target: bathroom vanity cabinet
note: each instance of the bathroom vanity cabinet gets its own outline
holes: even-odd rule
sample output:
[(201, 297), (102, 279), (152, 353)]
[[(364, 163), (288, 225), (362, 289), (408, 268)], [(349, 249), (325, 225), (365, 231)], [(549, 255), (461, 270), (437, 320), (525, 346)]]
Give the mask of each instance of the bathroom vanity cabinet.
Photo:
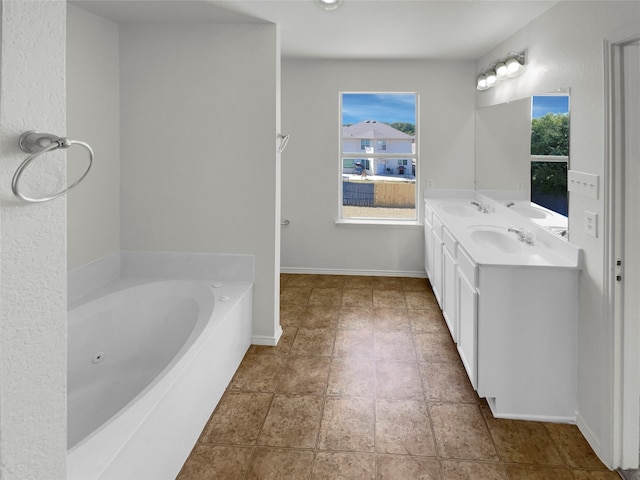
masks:
[(534, 233), (534, 245), (519, 242), (516, 234), (508, 231), (511, 226), (522, 228), (523, 220), (497, 205), (482, 213), (469, 204), (474, 198), (452, 199), (425, 199), (425, 265), (435, 295), (472, 385), (481, 397), (486, 398), (495, 417), (565, 422), (576, 422), (578, 281), (581, 251), (560, 237), (528, 225)]

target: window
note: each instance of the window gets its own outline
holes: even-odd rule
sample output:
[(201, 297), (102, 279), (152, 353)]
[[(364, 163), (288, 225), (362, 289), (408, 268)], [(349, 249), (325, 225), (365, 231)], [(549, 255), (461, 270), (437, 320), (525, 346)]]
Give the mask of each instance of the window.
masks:
[(418, 93), (340, 93), (340, 106), (341, 133), (340, 140), (340, 160), (339, 219), (349, 221), (370, 220), (416, 221), (417, 188), (416, 183), (416, 167), (418, 163), (417, 132), (417, 115)]
[[(345, 171), (364, 168), (366, 170), (370, 170), (370, 163), (368, 159), (356, 158), (350, 159), (352, 158), (343, 159), (343, 171)], [(359, 174), (361, 171), (356, 172)]]
[(531, 201), (563, 215), (568, 216), (567, 174), (569, 154), (569, 96), (565, 94), (559, 95), (541, 95), (532, 97), (531, 144)]

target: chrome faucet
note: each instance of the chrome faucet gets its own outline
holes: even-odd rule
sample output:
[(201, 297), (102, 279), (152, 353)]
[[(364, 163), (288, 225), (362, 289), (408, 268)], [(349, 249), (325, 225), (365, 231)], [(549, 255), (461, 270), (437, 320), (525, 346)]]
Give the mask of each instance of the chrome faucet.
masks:
[(488, 210), (486, 206), (477, 202), (473, 201), (470, 204), (476, 206), (478, 210), (479, 211), (483, 213), (488, 213)]
[(519, 229), (513, 228), (508, 228), (508, 232), (511, 232), (516, 234), (519, 240), (520, 241), (529, 245), (533, 245), (534, 244), (533, 239), (533, 234), (530, 232), (525, 232)]

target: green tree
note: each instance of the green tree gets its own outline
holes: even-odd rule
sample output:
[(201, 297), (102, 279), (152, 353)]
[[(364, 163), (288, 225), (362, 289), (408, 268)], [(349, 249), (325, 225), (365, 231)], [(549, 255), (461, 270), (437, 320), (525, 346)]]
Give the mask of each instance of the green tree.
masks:
[(565, 156), (569, 156), (569, 119), (568, 114), (555, 114), (549, 113), (542, 117), (532, 119), (531, 146), (531, 155), (542, 155)]
[(532, 189), (543, 194), (566, 195), (567, 189), (567, 162), (531, 162), (531, 179)]
[(409, 135), (415, 135), (415, 125), (411, 123), (405, 122), (395, 122), (388, 125), (395, 129), (405, 133)]

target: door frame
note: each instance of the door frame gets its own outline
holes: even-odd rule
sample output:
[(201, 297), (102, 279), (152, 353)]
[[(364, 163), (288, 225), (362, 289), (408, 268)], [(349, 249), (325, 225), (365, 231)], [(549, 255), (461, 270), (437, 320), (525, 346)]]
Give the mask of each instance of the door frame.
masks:
[(604, 47), (605, 73), (605, 150), (606, 158), (604, 175), (605, 193), (604, 197), (605, 223), (604, 227), (605, 271), (604, 285), (606, 318), (612, 319), (611, 337), (613, 341), (612, 350), (612, 411), (611, 448), (613, 468), (638, 468), (640, 436), (639, 422), (640, 418), (640, 325), (624, 313), (624, 295), (625, 281), (617, 281), (616, 277), (623, 274), (624, 266), (616, 265), (619, 258), (624, 262), (624, 234), (625, 178), (623, 145), (625, 128), (624, 113), (623, 67), (621, 57), (624, 47), (640, 40), (640, 32), (637, 25), (617, 32), (605, 38)]

